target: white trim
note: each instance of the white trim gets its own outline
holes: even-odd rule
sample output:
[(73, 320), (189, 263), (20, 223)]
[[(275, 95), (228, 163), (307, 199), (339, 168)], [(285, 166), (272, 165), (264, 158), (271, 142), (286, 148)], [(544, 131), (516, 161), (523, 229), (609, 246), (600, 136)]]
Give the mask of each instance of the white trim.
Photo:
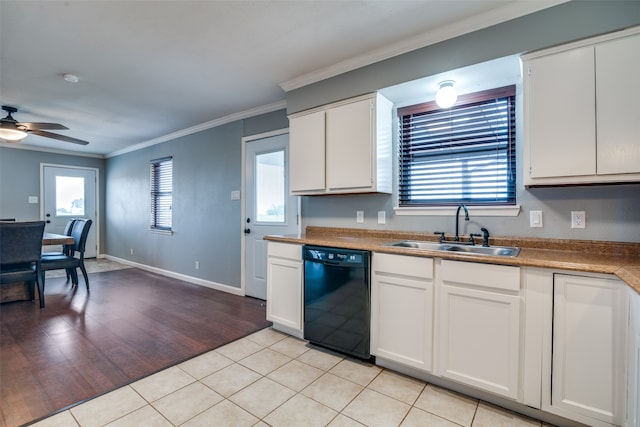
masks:
[(224, 117), (206, 122), (184, 129), (174, 132), (143, 142), (133, 145), (129, 147), (106, 154), (105, 157), (108, 158), (131, 152), (186, 136), (212, 128), (236, 121), (279, 110), (286, 108), (286, 100), (285, 100), (247, 110), (241, 112), (228, 115)]
[(65, 165), (50, 163), (40, 163), (40, 197), (39, 201), (40, 207), (40, 219), (45, 221), (44, 202), (44, 168), (47, 167), (84, 170), (94, 170), (96, 179), (95, 182), (95, 227), (94, 227), (96, 235), (96, 257), (100, 257), (100, 184), (100, 168), (79, 166)]
[(564, 3), (570, 0), (547, 0), (543, 1), (528, 1), (512, 2), (506, 5), (448, 25), (439, 27), (434, 30), (423, 33), (396, 43), (379, 48), (327, 67), (302, 75), (281, 83), (280, 87), (287, 92), (332, 77), (415, 50), (504, 22)]
[[(435, 207), (393, 207), (396, 216), (450, 216), (456, 214), (457, 206), (437, 206)], [(470, 215), (484, 217), (515, 217), (519, 215), (521, 209), (521, 205), (511, 205), (507, 206), (466, 206)]]
[(261, 139), (264, 139), (284, 134), (288, 134), (289, 132), (289, 128), (283, 128), (285, 129), (281, 129), (273, 131), (266, 132), (258, 134), (242, 137), (242, 143), (245, 144), (249, 142)]
[(640, 26), (634, 26), (626, 29), (580, 40), (573, 42), (551, 47), (552, 48), (544, 48), (526, 53), (521, 56), (521, 60), (525, 61), (536, 58), (550, 55), (587, 46), (590, 46), (616, 39), (634, 35), (640, 33)]
[(103, 258), (104, 258), (127, 265), (176, 279), (213, 289), (240, 296), (244, 296), (244, 292), (242, 289), (232, 286), (206, 280), (183, 274), (170, 271), (147, 265), (134, 262), (109, 255), (104, 255)]
[(85, 157), (104, 159), (105, 155), (102, 154), (88, 153), (76, 151), (63, 150), (23, 144), (19, 143), (7, 143), (3, 141), (0, 141), (0, 147), (18, 149), (58, 154)]
[(163, 235), (173, 235), (174, 232), (173, 229), (169, 230), (165, 230), (159, 229), (150, 228), (147, 230), (151, 233)]

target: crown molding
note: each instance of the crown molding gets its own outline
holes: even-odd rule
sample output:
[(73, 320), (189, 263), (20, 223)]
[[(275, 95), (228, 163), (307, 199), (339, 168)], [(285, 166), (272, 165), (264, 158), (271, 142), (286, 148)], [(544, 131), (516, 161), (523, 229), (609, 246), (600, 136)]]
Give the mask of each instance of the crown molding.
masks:
[(78, 151), (64, 150), (24, 144), (22, 143), (8, 143), (4, 141), (0, 141), (0, 147), (33, 151), (45, 152), (49, 153), (84, 157), (104, 159), (106, 155), (94, 153), (87, 153)]
[(133, 145), (124, 149), (118, 150), (110, 153), (105, 156), (107, 158), (113, 157), (138, 150), (199, 132), (239, 120), (242, 120), (247, 118), (280, 110), (286, 108), (286, 100), (284, 100), (232, 114), (181, 130), (174, 132), (146, 141)]

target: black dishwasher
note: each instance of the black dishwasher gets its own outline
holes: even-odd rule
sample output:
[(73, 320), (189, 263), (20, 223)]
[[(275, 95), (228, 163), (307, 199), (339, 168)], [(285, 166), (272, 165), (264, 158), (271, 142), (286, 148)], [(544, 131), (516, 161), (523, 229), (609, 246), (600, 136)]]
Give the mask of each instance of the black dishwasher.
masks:
[(370, 359), (370, 305), (369, 252), (363, 251), (305, 245), (303, 249), (304, 269), (304, 338), (312, 343), (363, 359)]

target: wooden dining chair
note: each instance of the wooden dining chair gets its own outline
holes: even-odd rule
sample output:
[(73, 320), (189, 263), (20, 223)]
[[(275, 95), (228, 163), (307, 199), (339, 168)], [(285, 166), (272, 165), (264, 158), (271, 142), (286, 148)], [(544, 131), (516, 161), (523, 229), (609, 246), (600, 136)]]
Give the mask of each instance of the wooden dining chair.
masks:
[(44, 308), (44, 299), (42, 287), (39, 278), (39, 269), (45, 221), (35, 221), (33, 222), (0, 222), (0, 284), (24, 282), (28, 284), (30, 299), (34, 301), (35, 286), (37, 282), (39, 290), (40, 308)]
[(59, 255), (43, 256), (40, 259), (40, 278), (39, 282), (44, 290), (46, 271), (50, 270), (65, 269), (70, 275), (74, 286), (78, 286), (78, 281), (77, 268), (80, 268), (83, 274), (87, 290), (89, 290), (89, 283), (88, 276), (84, 262), (85, 249), (89, 231), (92, 224), (92, 220), (86, 219), (76, 219), (73, 225), (71, 235), (74, 239), (74, 244), (69, 246), (70, 250), (69, 253), (60, 253)]

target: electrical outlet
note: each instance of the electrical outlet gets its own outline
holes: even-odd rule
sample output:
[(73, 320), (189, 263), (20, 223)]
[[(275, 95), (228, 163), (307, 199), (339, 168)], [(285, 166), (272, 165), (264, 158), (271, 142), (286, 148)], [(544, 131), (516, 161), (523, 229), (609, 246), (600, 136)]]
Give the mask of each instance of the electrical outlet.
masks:
[(195, 269), (198, 270), (199, 270), (199, 265), (200, 267), (199, 261), (195, 261)]
[(384, 211), (378, 211), (378, 224), (385, 224), (386, 220), (386, 212)]
[(542, 228), (543, 226), (542, 211), (530, 211), (530, 228)]
[(586, 220), (585, 211), (571, 211), (571, 228), (586, 228)]
[(364, 221), (364, 211), (357, 211), (356, 216), (356, 222), (359, 223), (363, 223)]
[(134, 253), (134, 251), (132, 247), (130, 250), (130, 255), (133, 255)]

